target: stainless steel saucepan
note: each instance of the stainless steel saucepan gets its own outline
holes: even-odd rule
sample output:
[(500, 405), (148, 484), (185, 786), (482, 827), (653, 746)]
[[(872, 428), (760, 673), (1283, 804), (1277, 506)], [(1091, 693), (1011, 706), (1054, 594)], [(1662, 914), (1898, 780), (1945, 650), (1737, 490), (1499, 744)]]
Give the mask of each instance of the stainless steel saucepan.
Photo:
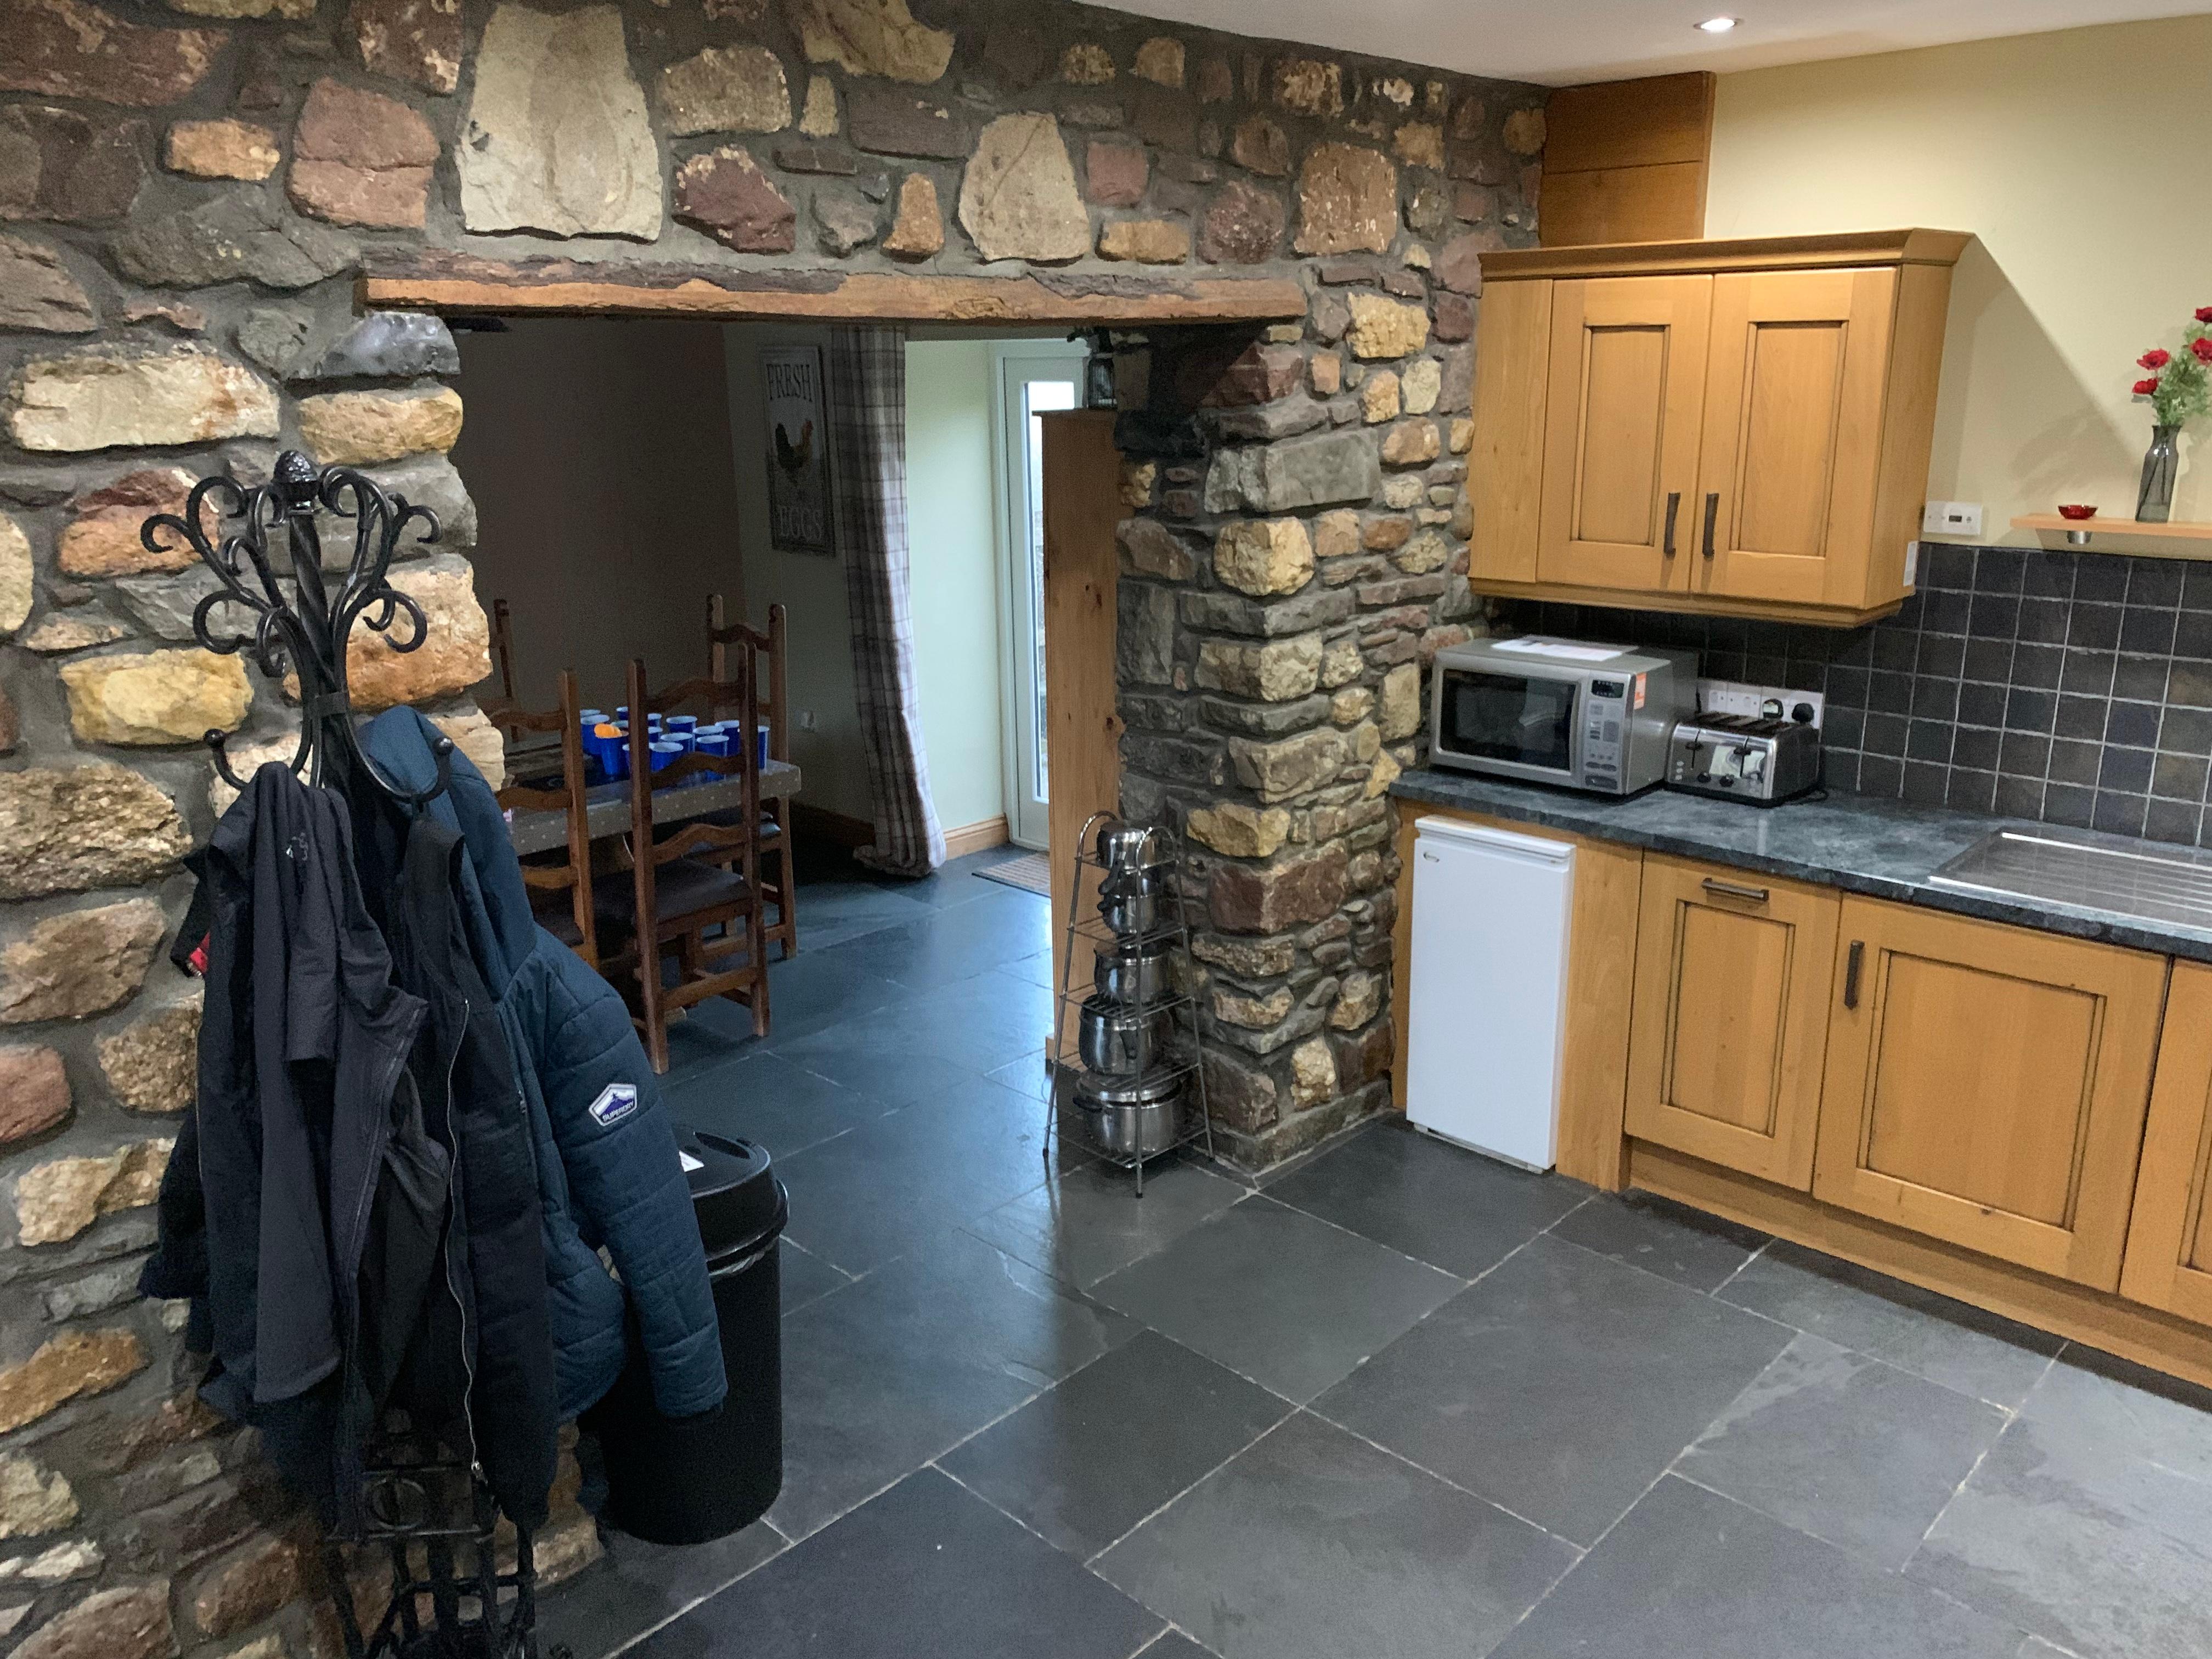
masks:
[(1126, 1078), (1166, 1063), (1176, 1030), (1170, 1009), (1141, 1011), (1123, 1006), (1095, 994), (1083, 1003), (1079, 1019), (1079, 1052), (1084, 1066), (1093, 1073)]

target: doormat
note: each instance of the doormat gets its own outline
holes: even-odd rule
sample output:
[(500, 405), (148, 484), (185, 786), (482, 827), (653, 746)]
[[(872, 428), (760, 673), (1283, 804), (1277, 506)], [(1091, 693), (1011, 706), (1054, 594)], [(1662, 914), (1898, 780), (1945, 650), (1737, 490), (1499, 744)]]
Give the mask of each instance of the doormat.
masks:
[(1031, 853), (976, 870), (974, 873), (985, 878), (1018, 888), (1048, 898), (1052, 896), (1049, 860), (1044, 854)]

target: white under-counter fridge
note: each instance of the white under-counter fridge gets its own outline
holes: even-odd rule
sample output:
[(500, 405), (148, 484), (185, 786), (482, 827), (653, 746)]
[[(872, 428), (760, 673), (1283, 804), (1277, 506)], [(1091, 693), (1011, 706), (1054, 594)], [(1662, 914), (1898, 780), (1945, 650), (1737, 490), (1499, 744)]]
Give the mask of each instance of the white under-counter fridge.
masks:
[(1548, 1170), (1555, 1164), (1574, 849), (1572, 845), (1438, 817), (1416, 822), (1410, 938), (1407, 1110), (1413, 1124), (1450, 1140), (1531, 1170)]

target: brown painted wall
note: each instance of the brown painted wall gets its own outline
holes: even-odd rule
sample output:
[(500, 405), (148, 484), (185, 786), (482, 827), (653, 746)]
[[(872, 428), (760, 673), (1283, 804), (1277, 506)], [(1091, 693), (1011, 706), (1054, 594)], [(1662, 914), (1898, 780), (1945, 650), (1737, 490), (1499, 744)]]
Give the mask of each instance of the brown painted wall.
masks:
[[(527, 707), (551, 707), (559, 669), (575, 668), (585, 704), (611, 709), (622, 701), (625, 662), (641, 653), (655, 685), (705, 671), (705, 597), (720, 588), (732, 616), (743, 614), (736, 491), (721, 329), (711, 323), (516, 319), (507, 331), (459, 335), (470, 418), (452, 454), (477, 504), (476, 586), (486, 606), (503, 596), (511, 606), (518, 696)], [(480, 690), (496, 695), (496, 678)]]

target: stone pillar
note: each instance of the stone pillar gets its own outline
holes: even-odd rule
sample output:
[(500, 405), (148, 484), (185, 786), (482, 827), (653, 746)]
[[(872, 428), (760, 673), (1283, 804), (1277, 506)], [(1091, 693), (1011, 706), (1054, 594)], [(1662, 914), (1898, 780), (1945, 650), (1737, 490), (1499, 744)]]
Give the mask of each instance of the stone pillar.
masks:
[(1423, 669), (1438, 647), (1466, 639), (1476, 609), (1466, 580), (1464, 469), (1472, 356), (1464, 343), (1437, 348), (1425, 283), (1405, 268), (1337, 259), (1317, 268), (1308, 319), (1254, 337), (1167, 331), (1153, 337), (1143, 412), (1121, 422), (1133, 456), (1126, 475), (1133, 515), (1121, 526), (1121, 684), (1126, 811), (1179, 823), (1193, 854), (1185, 878), (1203, 898), (1204, 926), (1197, 937), (1208, 1103), (1234, 1158), (1255, 1167), (1280, 1160), (1387, 1102), (1394, 1045), (1389, 979), (1397, 869), (1387, 788), (1423, 741)]

